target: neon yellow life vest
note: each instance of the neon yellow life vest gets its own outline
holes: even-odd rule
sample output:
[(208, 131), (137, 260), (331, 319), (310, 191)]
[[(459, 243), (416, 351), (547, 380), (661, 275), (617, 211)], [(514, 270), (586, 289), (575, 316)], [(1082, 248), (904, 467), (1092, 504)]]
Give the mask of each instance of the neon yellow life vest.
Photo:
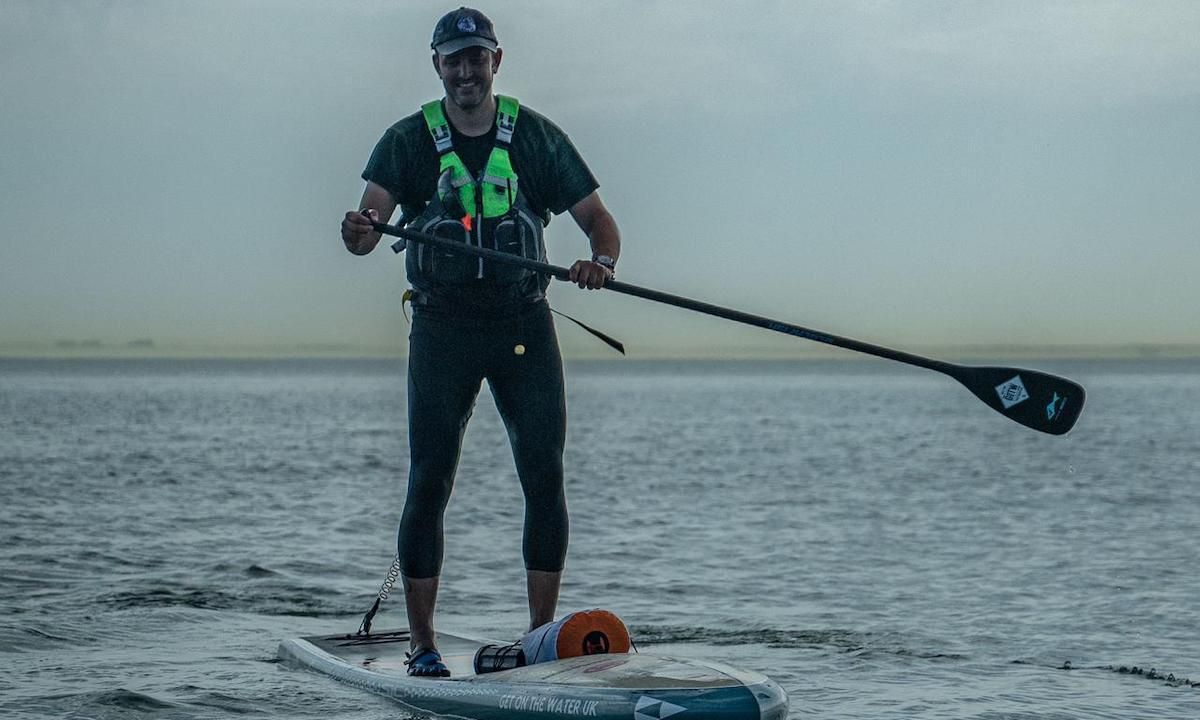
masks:
[[(545, 222), (518, 189), (518, 179), (509, 156), (519, 111), (519, 102), (514, 98), (498, 95), (494, 146), (479, 177), (473, 177), (453, 147), (451, 129), (439, 100), (422, 105), (422, 113), (439, 155), (437, 190), (421, 214), (412, 223), (421, 232), (543, 262), (547, 261), (543, 233)], [(408, 275), (414, 289), (431, 297), (449, 292), (446, 287), (473, 283), (482, 280), (498, 284), (519, 285), (529, 301), (542, 298), (550, 278), (519, 267), (420, 246), (409, 252), (407, 261)], [(527, 281), (536, 276), (536, 283)]]
[[(519, 110), (518, 99), (497, 94), (496, 136), (495, 145), (490, 154), (478, 187), (482, 193), (482, 218), (496, 218), (508, 213), (517, 195), (517, 176), (512, 167), (509, 152)], [(439, 175), (450, 170), (452, 187), (456, 189), (462, 206), (473, 219), (479, 219), (480, 205), (476, 196), (477, 188), (476, 182), (452, 146), (450, 127), (439, 99), (422, 105), (422, 112), (428, 129), (432, 136), (440, 158)]]

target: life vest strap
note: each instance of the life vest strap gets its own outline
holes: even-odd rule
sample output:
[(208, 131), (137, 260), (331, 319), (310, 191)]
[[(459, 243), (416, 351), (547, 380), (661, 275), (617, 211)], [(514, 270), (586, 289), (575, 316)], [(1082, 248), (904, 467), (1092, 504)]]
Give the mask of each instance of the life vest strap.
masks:
[(496, 121), (497, 128), (496, 141), (499, 145), (507, 146), (511, 144), (519, 111), (519, 101), (512, 97), (497, 94), (497, 101), (498, 105)]
[[(497, 95), (496, 132), (495, 143), (482, 173), (481, 183), (491, 185), (499, 190), (482, 194), (482, 214), (484, 218), (499, 217), (508, 213), (517, 194), (518, 178), (513, 168), (509, 152), (520, 107), (519, 101), (511, 96)], [(439, 155), (440, 172), (450, 171), (450, 184), (458, 194), (460, 203), (469, 215), (474, 215), (478, 206), (476, 182), (453, 147), (452, 133), (440, 99), (422, 104), (422, 114)]]
[(424, 104), (421, 109), (428, 129), (439, 153), (444, 155), (448, 152), (453, 152), (451, 132), (439, 99)]

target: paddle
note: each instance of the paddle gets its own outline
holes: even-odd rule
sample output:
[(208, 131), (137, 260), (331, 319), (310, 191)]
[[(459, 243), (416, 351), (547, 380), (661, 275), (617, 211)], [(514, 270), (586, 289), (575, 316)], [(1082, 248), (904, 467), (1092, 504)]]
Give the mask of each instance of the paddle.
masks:
[[(627, 283), (612, 280), (604, 285), (606, 289), (846, 349), (935, 371), (949, 376), (958, 381), (988, 406), (1010, 419), (1032, 429), (1055, 435), (1065, 434), (1073, 427), (1084, 405), (1085, 392), (1082, 386), (1070, 380), (1040, 371), (1008, 367), (958, 365), (823, 332)], [(569, 282), (568, 269), (485, 248), (467, 245), (461, 242), (432, 236), (405, 228), (373, 221), (375, 231), (456, 254), (466, 254), (521, 267)], [(396, 242), (391, 246), (397, 254), (405, 248), (404, 242)]]

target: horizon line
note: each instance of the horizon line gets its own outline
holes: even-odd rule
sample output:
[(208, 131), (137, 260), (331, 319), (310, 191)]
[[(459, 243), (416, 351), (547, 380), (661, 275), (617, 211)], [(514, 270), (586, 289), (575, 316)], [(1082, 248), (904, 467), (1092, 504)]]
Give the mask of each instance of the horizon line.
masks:
[[(406, 348), (400, 344), (375, 346), (331, 343), (305, 343), (261, 345), (158, 345), (151, 343), (106, 344), (98, 341), (77, 342), (0, 344), (0, 360), (118, 359), (214, 359), (259, 359), (263, 360), (312, 359), (406, 359)], [(1200, 358), (1200, 343), (1110, 343), (1034, 344), (963, 343), (959, 344), (932, 344), (910, 347), (905, 351), (937, 358), (978, 359), (985, 357), (1012, 359), (1173, 359)], [(791, 350), (763, 347), (723, 348), (681, 346), (674, 348), (653, 348), (625, 358), (632, 360), (783, 360), (878, 359), (871, 355), (833, 347), (820, 346)], [(584, 351), (568, 348), (562, 351), (564, 360), (621, 359), (615, 352), (601, 349)]]

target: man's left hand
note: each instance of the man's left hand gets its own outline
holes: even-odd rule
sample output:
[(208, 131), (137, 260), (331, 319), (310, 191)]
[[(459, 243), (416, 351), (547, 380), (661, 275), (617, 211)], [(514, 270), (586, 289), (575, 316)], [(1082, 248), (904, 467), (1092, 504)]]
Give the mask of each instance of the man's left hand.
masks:
[(569, 279), (581, 288), (592, 289), (602, 288), (615, 275), (611, 269), (600, 263), (582, 259), (577, 261), (569, 268)]

